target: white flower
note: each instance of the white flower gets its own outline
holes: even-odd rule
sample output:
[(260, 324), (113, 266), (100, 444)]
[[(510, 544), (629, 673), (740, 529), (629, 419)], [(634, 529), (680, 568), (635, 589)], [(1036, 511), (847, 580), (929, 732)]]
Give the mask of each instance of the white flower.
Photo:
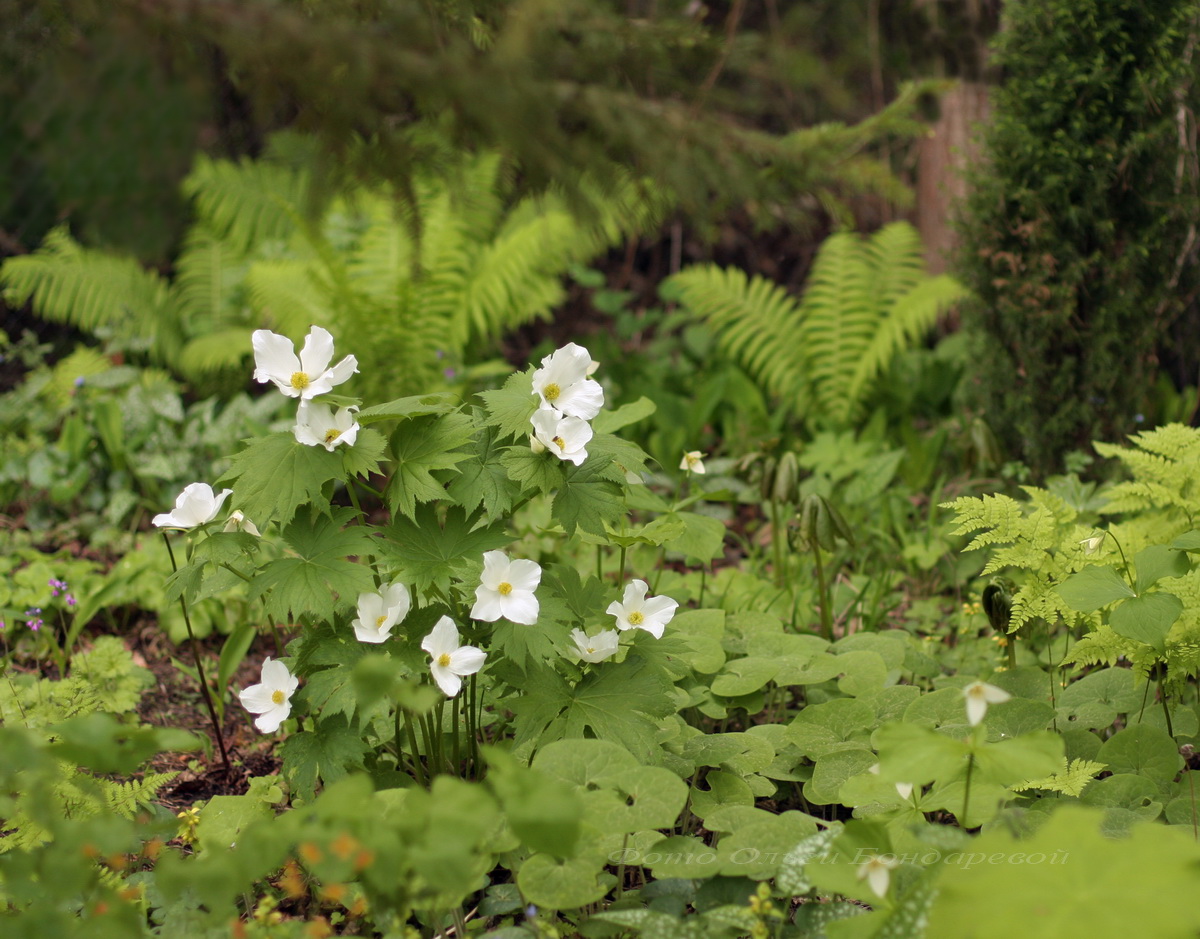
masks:
[(572, 629), (571, 637), (576, 647), (579, 657), (583, 660), (590, 663), (598, 663), (614, 655), (618, 651), (619, 633), (615, 630), (609, 630), (603, 631), (589, 638), (580, 628)]
[(586, 421), (575, 417), (564, 416), (554, 409), (540, 409), (533, 414), (531, 421), (535, 432), (531, 440), (533, 451), (539, 453), (548, 449), (562, 460), (571, 462), (578, 467), (587, 457), (586, 446), (593, 436), (592, 428)]
[(490, 551), (483, 555), (484, 567), (476, 593), (476, 601), (470, 614), (473, 619), (493, 622), (503, 617), (514, 623), (529, 625), (536, 623), (539, 613), (539, 603), (534, 592), (539, 584), (542, 572), (540, 566), (534, 561), (521, 559), (511, 560), (501, 551)]
[(233, 510), (228, 517), (223, 530), (225, 532), (243, 531), (257, 537), (261, 537), (260, 533), (255, 524), (246, 518), (241, 510)]
[(177, 498), (173, 512), (156, 515), (152, 520), (153, 526), (184, 529), (188, 529), (205, 524), (215, 518), (226, 498), (232, 493), (232, 489), (225, 489), (218, 495), (214, 495), (213, 489), (208, 484), (196, 482), (188, 485)]
[(860, 865), (856, 875), (858, 880), (866, 880), (870, 888), (878, 897), (883, 898), (886, 894), (889, 884), (890, 872), (899, 866), (900, 860), (892, 855), (873, 855)]
[(357, 605), (357, 617), (352, 623), (356, 637), (363, 642), (376, 644), (381, 643), (388, 639), (394, 626), (405, 618), (411, 607), (411, 598), (408, 588), (402, 583), (394, 583), (380, 591), (359, 594)]
[(263, 662), (261, 672), (261, 683), (246, 688), (239, 693), (239, 699), (247, 711), (259, 715), (255, 720), (255, 725), (262, 733), (271, 733), (277, 730), (282, 722), (288, 718), (291, 708), (290, 699), (298, 687), (299, 679), (292, 675), (282, 662), (274, 661), (268, 656)]
[(297, 419), (294, 429), (294, 436), (299, 443), (310, 446), (323, 445), (330, 453), (339, 445), (353, 446), (360, 428), (354, 416), (357, 410), (355, 406), (339, 408), (335, 414), (330, 407), (321, 403), (302, 400), (297, 412)]
[(963, 695), (966, 701), (966, 707), (968, 723), (972, 726), (978, 725), (984, 718), (989, 704), (997, 704), (1009, 701), (1011, 694), (993, 685), (980, 681), (976, 681), (963, 687)]
[(702, 451), (689, 451), (684, 454), (678, 469), (702, 475), (706, 473), (706, 469), (702, 461), (703, 455)]
[(456, 626), (448, 616), (442, 616), (429, 635), (422, 640), (421, 647), (431, 655), (430, 667), (433, 678), (443, 692), (449, 697), (454, 697), (462, 687), (461, 677), (477, 673), (484, 665), (486, 653), (476, 647), (459, 645), (459, 636)]
[(646, 599), (645, 595), (649, 585), (643, 580), (633, 580), (625, 588), (622, 602), (613, 601), (605, 611), (617, 619), (616, 628), (623, 631), (633, 628), (639, 628), (648, 632), (656, 638), (661, 638), (665, 625), (669, 622), (678, 606), (678, 602), (670, 598), (661, 596)]
[(336, 366), (328, 367), (334, 352), (333, 338), (327, 330), (314, 325), (310, 330), (299, 356), (295, 355), (293, 343), (285, 337), (266, 330), (257, 330), (251, 335), (255, 356), (254, 380), (261, 382), (273, 381), (286, 396), (309, 399), (329, 392), (334, 385), (340, 384), (358, 371), (356, 358), (352, 355), (344, 357)]
[(898, 782), (893, 784), (897, 792), (903, 800), (908, 800), (912, 793), (914, 786), (912, 783)]
[(1102, 532), (1091, 537), (1080, 540), (1078, 544), (1083, 547), (1087, 555), (1095, 554), (1099, 549), (1104, 540), (1106, 533)]
[(586, 421), (595, 417), (604, 404), (603, 390), (599, 383), (587, 377), (592, 361), (586, 349), (574, 343), (570, 343), (542, 359), (542, 366), (533, 373), (533, 389), (541, 401), (541, 407), (555, 409), (563, 414)]

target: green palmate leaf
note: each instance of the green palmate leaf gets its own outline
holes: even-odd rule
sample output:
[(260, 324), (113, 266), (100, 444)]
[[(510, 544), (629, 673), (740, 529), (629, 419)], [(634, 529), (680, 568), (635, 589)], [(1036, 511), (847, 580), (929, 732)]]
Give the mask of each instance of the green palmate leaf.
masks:
[(233, 507), (241, 510), (261, 528), (270, 519), (283, 526), (291, 520), (299, 506), (308, 502), (325, 509), (329, 502), (321, 495), (325, 483), (343, 475), (342, 454), (328, 452), (322, 447), (312, 447), (299, 444), (291, 433), (276, 433), (250, 442), (245, 449), (231, 458), (231, 467), (218, 482), (233, 485)]
[(581, 622), (606, 609), (607, 592), (603, 584), (593, 575), (589, 575), (585, 580), (574, 566), (555, 565), (544, 570), (542, 585), (561, 597), (572, 615)]
[(314, 508), (307, 518), (297, 518), (284, 529), (283, 537), (295, 555), (274, 560), (265, 566), (249, 587), (251, 600), (267, 594), (267, 612), (282, 620), (308, 613), (320, 619), (331, 619), (336, 611), (354, 603), (359, 593), (374, 590), (374, 581), (369, 567), (346, 560), (349, 556), (361, 556), (377, 550), (366, 530), (357, 526), (342, 528), (355, 514), (352, 510), (338, 509), (330, 516), (321, 516)]
[(1176, 537), (1171, 543), (1170, 547), (1178, 550), (1190, 552), (1200, 552), (1200, 530), (1192, 530)]
[(552, 517), (561, 523), (568, 535), (573, 535), (577, 528), (596, 534), (604, 534), (606, 522), (614, 522), (621, 518), (625, 510), (622, 498), (622, 489), (606, 474), (611, 464), (603, 465), (594, 456), (580, 466), (569, 469), (552, 503)]
[(457, 412), (440, 415), (418, 417), (401, 425), (391, 436), (391, 448), (396, 468), (385, 492), (391, 511), (413, 518), (417, 503), (437, 500), (446, 497), (445, 485), (433, 476), (434, 472), (451, 469), (471, 455), (461, 448), (470, 441), (474, 431), (473, 421), (466, 415)]
[(510, 438), (525, 439), (531, 432), (530, 420), (537, 407), (537, 401), (532, 388), (532, 369), (511, 375), (501, 389), (480, 392), (489, 416), (488, 425), (495, 427), (500, 438)]
[(589, 674), (573, 688), (561, 676), (547, 670), (539, 671), (538, 681), (527, 683), (521, 695), (511, 700), (510, 707), (517, 713), (517, 744), (530, 740), (544, 743), (570, 737), (594, 737), (622, 745), (642, 762), (651, 764), (659, 762), (659, 749), (655, 743), (658, 727), (655, 718), (664, 718), (674, 711), (670, 690), (672, 686), (665, 676), (649, 668), (641, 660), (626, 660)]
[(1110, 615), (1110, 626), (1116, 634), (1145, 643), (1163, 652), (1167, 632), (1183, 612), (1183, 604), (1176, 596), (1163, 592), (1155, 592), (1126, 600), (1115, 607)]
[(435, 505), (420, 505), (411, 519), (397, 518), (384, 530), (384, 538), (377, 549), (398, 564), (406, 581), (422, 591), (432, 585), (447, 589), (452, 576), (464, 576), (467, 565), (478, 562), (484, 552), (505, 546), (513, 540), (505, 531), (502, 523), (482, 524), (482, 512), (469, 513), (457, 506), (449, 506), (440, 520)]
[(361, 410), (357, 415), (358, 422), (365, 426), (379, 421), (390, 420), (404, 420), (420, 416), (445, 413), (455, 410), (459, 402), (458, 396), (449, 391), (431, 394), (405, 397)]
[(506, 448), (501, 452), (500, 461), (509, 479), (518, 484), (526, 491), (533, 490), (546, 495), (563, 484), (564, 477), (564, 468), (569, 465), (558, 459), (548, 452), (534, 453), (529, 445), (518, 445)]
[(341, 448), (344, 472), (350, 476), (367, 477), (379, 471), (380, 460), (384, 458), (387, 446), (386, 438), (377, 431), (368, 428), (360, 431), (353, 446), (348, 448)]
[(563, 781), (536, 769), (523, 766), (510, 754), (497, 748), (488, 748), (484, 753), (490, 769), (487, 782), (499, 798), (515, 834), (530, 848), (562, 859), (573, 856), (580, 834), (584, 806), (575, 789)]
[(642, 448), (632, 442), (611, 434), (597, 432), (587, 446), (589, 456), (588, 463), (596, 463), (601, 469), (602, 475), (624, 487), (627, 483), (626, 473), (631, 473), (639, 477), (647, 471), (647, 465), (651, 458)]
[(702, 564), (722, 555), (726, 528), (725, 524), (719, 519), (693, 512), (683, 511), (665, 517), (676, 518), (684, 524), (682, 533), (666, 542), (666, 547)]
[(510, 478), (499, 458), (509, 448), (497, 446), (497, 434), (494, 428), (485, 427), (476, 436), (468, 457), (458, 465), (459, 475), (450, 483), (448, 494), (467, 511), (472, 511), (481, 504), (490, 519), (494, 519), (507, 512), (511, 507), (518, 493), (518, 488)]
[(1116, 774), (1126, 773), (1139, 775), (1151, 780), (1161, 787), (1166, 787), (1184, 766), (1175, 741), (1164, 731), (1146, 724), (1135, 724), (1120, 731), (1106, 741), (1097, 753), (1097, 761), (1106, 763), (1111, 771)]
[(1136, 596), (1133, 590), (1112, 567), (1093, 565), (1089, 565), (1066, 579), (1063, 583), (1057, 586), (1057, 591), (1070, 608), (1082, 612), (1091, 612), (1117, 600)]
[(283, 763), (283, 772), (294, 792), (307, 799), (312, 798), (319, 780), (329, 784), (345, 776), (349, 770), (361, 766), (368, 745), (353, 731), (341, 717), (320, 722), (316, 731), (303, 731), (290, 736), (279, 746), (279, 755)]

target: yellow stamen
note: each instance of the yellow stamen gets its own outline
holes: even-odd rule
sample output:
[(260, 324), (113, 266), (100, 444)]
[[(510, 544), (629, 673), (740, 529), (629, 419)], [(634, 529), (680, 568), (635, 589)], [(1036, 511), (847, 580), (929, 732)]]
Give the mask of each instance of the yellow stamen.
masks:
[(302, 391), (309, 386), (310, 380), (307, 373), (298, 371), (293, 373), (290, 378), (290, 384), (295, 390)]
[(558, 436), (554, 436), (551, 441), (556, 444), (561, 450), (565, 450), (565, 442), (562, 437)]
[(436, 660), (439, 666), (444, 668), (450, 666), (451, 662), (451, 657), (449, 653), (442, 653)]
[(375, 623), (377, 631), (382, 628), (386, 619), (386, 615), (382, 615), (377, 617), (376, 624)]
[(285, 693), (282, 690), (278, 689), (271, 693), (271, 701), (276, 705), (281, 705), (285, 703), (286, 699)]
[(502, 596), (506, 596), (510, 595), (513, 589), (512, 585), (507, 582), (503, 582), (498, 585), (497, 590)]
[(326, 430), (324, 441), (326, 445), (331, 444), (341, 436), (341, 431), (334, 429)]
[(561, 389), (559, 385), (555, 383), (549, 383), (543, 390), (544, 399), (550, 402), (557, 400), (561, 393)]
[(639, 611), (632, 611), (627, 618), (629, 623), (634, 626), (641, 625), (644, 621), (644, 615)]

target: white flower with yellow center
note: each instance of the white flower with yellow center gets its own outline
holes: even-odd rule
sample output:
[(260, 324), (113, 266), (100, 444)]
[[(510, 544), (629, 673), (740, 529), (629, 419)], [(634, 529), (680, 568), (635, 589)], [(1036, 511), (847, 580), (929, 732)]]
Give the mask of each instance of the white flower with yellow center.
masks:
[(661, 638), (666, 624), (671, 620), (678, 605), (678, 601), (662, 596), (646, 598), (648, 584), (641, 580), (633, 580), (625, 588), (622, 602), (613, 601), (605, 612), (616, 617), (616, 628), (623, 631), (633, 628), (644, 629), (656, 638)]
[(592, 637), (587, 636), (583, 630), (577, 628), (572, 630), (571, 637), (575, 645), (577, 653), (582, 660), (591, 663), (599, 663), (614, 655), (618, 651), (619, 641), (619, 633), (615, 630), (609, 630), (603, 631)]
[(592, 360), (586, 349), (574, 343), (570, 343), (542, 359), (541, 367), (534, 372), (532, 379), (534, 392), (539, 396), (541, 408), (551, 408), (565, 415), (587, 421), (595, 417), (603, 406), (604, 400), (603, 390), (599, 383), (589, 377)]
[(540, 582), (542, 570), (536, 562), (523, 559), (511, 560), (501, 551), (490, 551), (483, 554), (484, 566), (476, 592), (476, 601), (470, 613), (472, 619), (489, 622), (504, 618), (516, 624), (531, 625), (536, 623), (539, 613), (539, 604), (535, 592)]
[(407, 586), (402, 583), (394, 583), (380, 591), (359, 594), (357, 605), (357, 617), (352, 623), (356, 638), (363, 642), (375, 644), (381, 643), (388, 639), (394, 626), (405, 618), (411, 607), (411, 598)]
[(899, 859), (891, 855), (873, 855), (860, 864), (856, 875), (858, 880), (866, 880), (872, 892), (881, 899), (886, 895), (889, 885), (891, 871), (900, 865)]
[(422, 640), (421, 648), (431, 655), (430, 668), (434, 680), (442, 691), (449, 697), (454, 697), (461, 689), (463, 676), (477, 673), (484, 665), (486, 653), (474, 646), (460, 646), (458, 630), (449, 616), (442, 616), (435, 625), (431, 633)]
[(345, 381), (358, 371), (356, 358), (352, 355), (344, 357), (336, 366), (330, 367), (334, 349), (333, 337), (326, 329), (313, 325), (310, 330), (299, 356), (295, 354), (293, 342), (285, 337), (266, 330), (256, 330), (252, 335), (255, 363), (254, 379), (262, 384), (270, 380), (287, 396), (307, 400), (329, 392), (333, 387)]
[(700, 451), (691, 451), (685, 452), (678, 468), (684, 471), (701, 475), (707, 473), (703, 461), (704, 454)]
[(539, 453), (548, 450), (560, 459), (571, 462), (578, 467), (587, 457), (586, 445), (592, 439), (593, 433), (591, 426), (585, 421), (576, 417), (564, 416), (552, 409), (540, 409), (534, 413), (531, 420), (535, 431), (530, 442), (534, 451)]
[(354, 416), (358, 408), (353, 406), (340, 408), (335, 412), (328, 406), (319, 402), (301, 401), (297, 414), (297, 419), (294, 429), (294, 436), (299, 443), (309, 446), (324, 446), (330, 453), (339, 445), (354, 446), (360, 426)]
[(246, 688), (239, 693), (239, 700), (247, 711), (259, 715), (255, 720), (255, 725), (262, 733), (273, 733), (289, 717), (291, 708), (290, 699), (299, 686), (299, 679), (291, 674), (284, 664), (267, 657), (263, 662), (261, 670), (261, 682)]
[(965, 699), (968, 723), (972, 726), (978, 725), (985, 717), (989, 704), (998, 704), (1008, 701), (1012, 695), (998, 687), (981, 681), (976, 681), (963, 687), (963, 695)]
[(156, 515), (152, 520), (153, 526), (182, 529), (189, 529), (205, 524), (215, 518), (224, 502), (233, 491), (227, 487), (218, 496), (208, 484), (198, 482), (187, 485), (177, 498), (173, 511)]

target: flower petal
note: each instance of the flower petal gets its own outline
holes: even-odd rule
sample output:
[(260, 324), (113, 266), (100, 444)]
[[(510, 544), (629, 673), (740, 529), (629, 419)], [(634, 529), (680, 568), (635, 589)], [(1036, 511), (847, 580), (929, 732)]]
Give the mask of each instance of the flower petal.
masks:
[(312, 325), (299, 356), (301, 370), (314, 377), (325, 371), (333, 357), (334, 347), (334, 341), (332, 335), (321, 326)]
[(461, 688), (462, 684), (461, 678), (452, 671), (450, 667), (439, 666), (436, 661), (431, 666), (432, 677), (442, 691), (449, 697), (455, 697)]
[(477, 620), (485, 622), (494, 622), (500, 619), (504, 614), (500, 594), (482, 584), (476, 589), (476, 601), (470, 613), (471, 618)]
[(533, 591), (539, 586), (542, 573), (542, 569), (536, 562), (526, 559), (517, 559), (510, 562), (507, 580), (515, 591)]
[(458, 647), (459, 634), (456, 626), (449, 616), (443, 615), (437, 622), (432, 630), (421, 642), (421, 648), (432, 656), (435, 660), (444, 653), (453, 653)]
[(449, 667), (456, 675), (464, 676), (477, 673), (484, 665), (486, 658), (486, 653), (476, 647), (468, 646), (459, 649), (451, 654)]
[(514, 590), (508, 597), (500, 597), (500, 605), (503, 612), (503, 616), (511, 622), (524, 625), (533, 625), (537, 622), (539, 613), (539, 604), (535, 595), (530, 591), (520, 591)]
[(256, 368), (253, 376), (255, 380), (261, 383), (273, 380), (282, 387), (287, 384), (292, 373), (302, 370), (300, 361), (295, 353), (293, 343), (285, 337), (266, 330), (256, 330), (252, 335), (252, 346), (254, 351)]

